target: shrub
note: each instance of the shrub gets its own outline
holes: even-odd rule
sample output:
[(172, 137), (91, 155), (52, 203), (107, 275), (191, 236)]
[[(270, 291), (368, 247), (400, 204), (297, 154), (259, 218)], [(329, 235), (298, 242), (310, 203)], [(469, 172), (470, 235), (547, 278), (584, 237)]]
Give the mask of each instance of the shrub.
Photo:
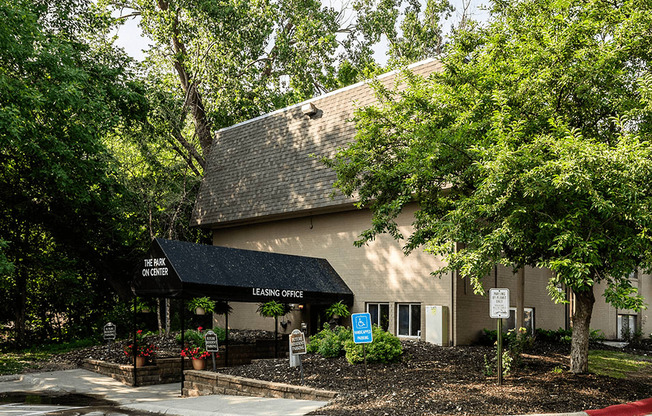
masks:
[[(198, 326), (197, 330), (191, 329), (186, 330), (184, 334), (184, 342), (192, 347), (199, 347), (204, 348), (204, 335), (202, 332), (203, 328)], [(181, 343), (181, 334), (177, 334), (175, 338), (178, 343)]]
[(496, 343), (497, 339), (497, 330), (492, 330), (485, 328), (484, 328), (479, 340), (479, 344), (481, 345), (492, 346)]
[[(535, 329), (536, 337), (537, 341), (552, 343), (560, 343), (570, 344), (572, 339), (572, 329), (565, 330), (565, 329), (560, 328), (556, 330)], [(589, 340), (591, 342), (597, 342), (604, 341), (605, 337), (604, 333), (600, 330), (590, 329)]]
[(344, 355), (344, 344), (348, 339), (352, 339), (352, 334), (351, 330), (337, 325), (332, 331), (326, 322), (322, 331), (312, 336), (308, 345), (307, 346), (307, 352), (312, 353), (316, 353), (326, 358), (332, 358)]
[(606, 338), (604, 334), (601, 330), (591, 329), (590, 328), (589, 341), (592, 342), (600, 342), (605, 340)]
[(217, 336), (219, 343), (223, 343), (225, 341), (226, 337), (226, 330), (220, 327), (215, 327), (211, 329)]
[[(376, 362), (387, 363), (394, 362), (399, 360), (403, 352), (400, 341), (396, 336), (389, 333), (374, 325), (372, 330), (373, 342), (366, 345), (366, 354), (368, 362)], [(362, 344), (354, 344), (352, 337), (346, 341), (344, 346), (346, 353), (346, 358), (349, 363), (354, 364), (360, 363), (364, 360)]]

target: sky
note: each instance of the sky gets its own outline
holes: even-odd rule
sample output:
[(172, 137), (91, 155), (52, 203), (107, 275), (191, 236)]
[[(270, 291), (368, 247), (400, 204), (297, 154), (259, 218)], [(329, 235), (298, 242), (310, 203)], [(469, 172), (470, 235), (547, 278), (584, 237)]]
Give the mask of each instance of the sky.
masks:
[[(150, 40), (143, 36), (138, 24), (141, 18), (128, 18), (117, 32), (118, 37), (117, 44), (124, 49), (130, 56), (141, 62), (145, 57), (144, 51), (148, 50)], [(482, 21), (487, 19), (488, 13), (480, 9), (487, 0), (472, 0), (469, 11), (472, 18)], [(387, 42), (381, 42), (376, 48), (375, 59), (381, 64), (386, 63)], [(461, 14), (462, 4), (462, 0), (451, 0), (451, 2), (456, 9), (455, 15), (451, 19), (451, 21), (459, 21)], [(346, 4), (347, 0), (325, 0), (324, 3), (330, 3), (331, 7), (340, 9), (343, 2)], [(446, 32), (447, 28), (443, 30)]]

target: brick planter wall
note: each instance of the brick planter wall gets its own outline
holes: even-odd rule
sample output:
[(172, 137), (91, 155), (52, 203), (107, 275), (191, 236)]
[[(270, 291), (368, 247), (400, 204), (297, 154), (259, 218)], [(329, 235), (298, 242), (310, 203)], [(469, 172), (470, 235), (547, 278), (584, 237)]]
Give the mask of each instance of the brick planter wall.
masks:
[[(142, 367), (137, 369), (137, 381), (139, 386), (172, 383), (181, 381), (180, 370), (181, 358), (160, 358), (156, 360), (156, 365)], [(228, 357), (229, 366), (250, 364), (255, 359), (274, 357), (274, 340), (258, 340), (253, 344), (238, 344), (230, 345)], [(133, 386), (133, 366), (113, 363), (96, 360), (85, 360), (81, 366), (85, 369), (109, 376), (127, 385)], [(284, 341), (280, 340), (278, 345), (279, 357), (287, 357), (288, 349), (287, 339)], [(225, 367), (225, 350), (222, 345), (216, 361), (216, 367)], [(186, 359), (185, 369), (192, 369), (192, 364), (190, 359)], [(212, 370), (212, 359), (207, 358), (207, 368)]]
[(322, 390), (306, 387), (265, 381), (205, 371), (186, 370), (185, 373), (185, 381), (183, 391), (183, 396), (198, 396), (216, 394), (241, 395), (246, 396), (280, 398), (325, 401), (330, 401), (336, 397), (337, 392)]
[[(172, 383), (181, 381), (181, 376), (180, 372), (181, 358), (168, 358), (166, 359), (156, 359), (156, 365), (154, 365), (137, 368), (137, 381), (139, 386)], [(83, 368), (101, 374), (109, 376), (127, 385), (133, 386), (133, 365), (124, 365), (89, 359), (84, 361), (82, 365)], [(190, 360), (186, 360), (186, 369), (192, 368), (192, 364)]]

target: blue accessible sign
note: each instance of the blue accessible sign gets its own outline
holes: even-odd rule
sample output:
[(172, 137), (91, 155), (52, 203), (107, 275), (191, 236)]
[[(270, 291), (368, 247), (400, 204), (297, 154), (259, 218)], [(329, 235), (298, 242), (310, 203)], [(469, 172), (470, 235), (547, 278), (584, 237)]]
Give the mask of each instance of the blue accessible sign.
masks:
[(357, 313), (351, 315), (352, 321), (352, 327), (353, 333), (354, 343), (371, 343), (373, 339), (371, 322), (370, 313)]

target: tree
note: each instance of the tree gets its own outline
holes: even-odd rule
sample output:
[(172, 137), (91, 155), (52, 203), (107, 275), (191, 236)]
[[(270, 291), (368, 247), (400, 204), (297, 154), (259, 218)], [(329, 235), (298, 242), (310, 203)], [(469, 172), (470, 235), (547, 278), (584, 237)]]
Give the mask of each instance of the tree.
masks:
[(143, 117), (147, 110), (141, 84), (135, 80), (127, 57), (96, 39), (108, 28), (108, 19), (96, 13), (90, 1), (60, 1), (0, 1), (0, 13), (3, 23), (0, 28), (0, 198), (0, 236), (9, 243), (3, 250), (14, 269), (2, 274), (0, 285), (8, 301), (4, 303), (2, 320), (14, 320), (18, 343), (27, 342), (28, 317), (32, 328), (40, 322), (46, 332), (52, 330), (54, 320), (64, 321), (69, 328), (85, 329), (82, 335), (93, 330), (93, 319), (113, 295), (106, 283), (114, 276), (130, 270), (131, 233), (122, 208), (132, 196), (119, 180), (114, 161), (103, 142), (107, 134)]
[(251, 1), (229, 0), (160, 0), (155, 2), (143, 0), (103, 0), (110, 11), (123, 11), (117, 22), (137, 16), (141, 18), (140, 28), (154, 42), (145, 65), (149, 72), (156, 75), (168, 91), (173, 92), (180, 103), (175, 112), (168, 113), (171, 125), (178, 127), (169, 131), (175, 142), (172, 146), (181, 152), (193, 171), (202, 172), (216, 130), (287, 106), (354, 82), (360, 81), (371, 72), (383, 70), (373, 60), (373, 47), (385, 34), (392, 42), (392, 53), (403, 62), (411, 62), (439, 52), (442, 45), (439, 14), (452, 10), (446, 0), (428, 0), (426, 10), (422, 12), (420, 1), (394, 0), (390, 1), (360, 0), (353, 2), (352, 16), (347, 20), (346, 11), (338, 11), (315, 0), (261, 0)]
[(481, 281), (497, 263), (518, 268), (525, 266), (549, 268), (553, 273), (548, 290), (554, 301), (566, 301), (556, 288), (560, 284), (571, 290), (577, 302), (572, 319), (571, 372), (587, 372), (589, 328), (596, 284), (606, 282), (605, 299), (618, 308), (639, 309), (644, 305), (627, 278), (636, 268), (650, 269), (652, 265), (652, 204), (652, 145), (649, 140), (652, 126), (652, 76), (649, 71), (652, 52), (652, 10), (647, 2), (591, 0), (564, 2), (549, 0), (492, 1), (491, 19), (485, 29), (471, 24), (456, 33), (443, 60), (444, 70), (425, 79), (406, 72), (407, 91), (394, 92), (378, 88), (380, 104), (356, 111), (357, 140), (327, 163), (337, 171), (337, 187), (347, 195), (359, 194), (359, 207), (368, 207), (373, 213), (371, 228), (363, 232), (356, 244), (363, 244), (384, 231), (402, 240), (395, 219), (406, 205), (417, 203), (413, 229), (404, 244), (406, 253), (421, 247), (448, 262), (436, 275), (455, 269), (471, 280), (476, 293), (485, 293)]

